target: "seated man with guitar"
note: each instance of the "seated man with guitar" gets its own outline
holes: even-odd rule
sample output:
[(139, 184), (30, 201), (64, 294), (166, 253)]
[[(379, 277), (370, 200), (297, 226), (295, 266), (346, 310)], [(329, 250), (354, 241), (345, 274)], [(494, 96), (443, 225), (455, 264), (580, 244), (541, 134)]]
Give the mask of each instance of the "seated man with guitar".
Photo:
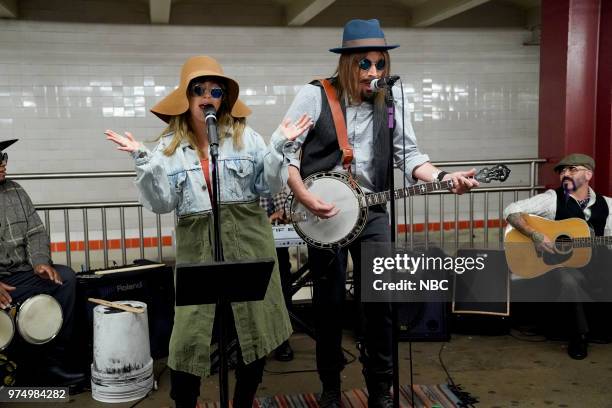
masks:
[[(510, 204), (503, 213), (512, 228), (507, 232), (505, 242), (508, 265), (514, 274), (528, 278), (534, 278), (551, 270), (555, 272), (537, 279), (534, 284), (543, 283), (550, 287), (550, 279), (558, 279), (560, 284), (559, 301), (570, 301), (573, 317), (570, 321), (568, 355), (574, 359), (584, 359), (587, 355), (589, 327), (584, 302), (594, 300), (590, 288), (601, 287), (605, 271), (600, 266), (606, 263), (601, 261), (608, 255), (606, 245), (612, 245), (612, 198), (597, 194), (589, 185), (595, 166), (594, 159), (584, 154), (570, 154), (561, 160), (554, 168), (559, 175), (561, 186), (555, 190), (549, 189), (544, 193)], [(595, 244), (602, 244), (592, 257), (591, 247)]]
[[(296, 200), (304, 207), (302, 231), (307, 227), (314, 233), (320, 230), (314, 237), (301, 236), (308, 244), (308, 259), (315, 278), (313, 300), (315, 320), (317, 368), (323, 388), (319, 403), (320, 407), (339, 407), (341, 396), (341, 371), (345, 364), (341, 347), (343, 319), (342, 306), (345, 296), (347, 257), (349, 250), (353, 259), (355, 284), (359, 289), (361, 242), (390, 242), (389, 216), (381, 196), (388, 195), (388, 165), (391, 160), (404, 172), (410, 185), (419, 180), (432, 182), (440, 188), (447, 186), (455, 193), (462, 193), (477, 185), (475, 170), (450, 173), (439, 170), (429, 162), (429, 157), (419, 151), (408, 113), (404, 113), (401, 91), (389, 88), (376, 91), (371, 88), (373, 80), (390, 83), (390, 50), (399, 46), (387, 44), (378, 20), (351, 20), (345, 25), (342, 46), (329, 50), (340, 55), (336, 72), (331, 78), (311, 82), (299, 91), (278, 131), (271, 138), (271, 152), (266, 159), (267, 172), (271, 174), (280, 168), (280, 183), (288, 182)], [(391, 386), (393, 374), (391, 308), (389, 303), (363, 303), (365, 330), (364, 347), (360, 347), (363, 369), (369, 396), (369, 407), (392, 407)], [(333, 200), (324, 192), (327, 185), (327, 191), (334, 194), (343, 189), (351, 196), (351, 191), (368, 194), (368, 200), (351, 200), (356, 204), (344, 209), (344, 200)], [(312, 119), (311, 128), (291, 140), (284, 137), (292, 120), (298, 118)], [(390, 92), (395, 103), (394, 147), (391, 152), (385, 97)], [(346, 221), (353, 234), (345, 235), (337, 223), (323, 224), (328, 220)], [(321, 190), (312, 190), (309, 176), (324, 179)], [(364, 219), (361, 228), (354, 229), (360, 215)], [(301, 148), (301, 158), (296, 154)]]

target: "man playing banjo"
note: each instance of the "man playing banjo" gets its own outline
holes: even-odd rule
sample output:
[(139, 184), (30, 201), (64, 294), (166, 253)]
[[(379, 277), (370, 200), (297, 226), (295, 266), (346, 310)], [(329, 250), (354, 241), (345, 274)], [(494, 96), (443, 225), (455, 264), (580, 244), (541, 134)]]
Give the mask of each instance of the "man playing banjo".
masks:
[[(271, 153), (268, 157), (269, 172), (280, 167), (280, 183), (287, 182), (297, 199), (308, 211), (321, 219), (327, 219), (343, 212), (333, 203), (326, 202), (326, 197), (309, 192), (302, 179), (321, 171), (349, 172), (350, 176), (365, 193), (388, 191), (388, 165), (392, 155), (395, 165), (404, 171), (409, 183), (452, 180), (452, 192), (461, 194), (478, 185), (477, 181), (469, 177), (475, 176), (476, 170), (449, 173), (439, 170), (429, 162), (429, 157), (419, 151), (408, 114), (403, 129), (401, 120), (403, 107), (400, 90), (394, 88), (396, 126), (393, 134), (394, 144), (393, 152), (389, 151), (387, 116), (385, 108), (385, 91), (375, 92), (370, 87), (371, 81), (390, 76), (390, 57), (388, 51), (399, 46), (387, 44), (378, 20), (351, 20), (344, 27), (342, 47), (329, 50), (340, 55), (338, 66), (334, 75), (326, 80), (315, 80), (300, 90), (288, 111), (284, 121), (271, 138)], [(388, 242), (390, 238), (389, 219), (385, 204), (370, 206), (364, 228), (351, 243), (335, 253), (308, 245), (310, 269), (315, 277), (313, 301), (315, 320), (317, 369), (322, 383), (322, 392), (319, 404), (323, 407), (340, 407), (341, 373), (344, 363), (341, 346), (342, 334), (342, 305), (345, 295), (346, 270), (348, 250), (352, 256), (355, 272), (360, 270), (360, 246), (362, 242)], [(360, 347), (363, 370), (368, 390), (370, 407), (392, 407), (392, 341), (391, 306), (387, 303), (363, 303), (365, 334), (364, 347)], [(312, 118), (311, 126), (293, 140), (286, 138), (290, 124), (299, 118), (298, 124)], [(354, 273), (354, 278), (359, 280), (359, 273)], [(301, 149), (301, 160), (296, 152)]]

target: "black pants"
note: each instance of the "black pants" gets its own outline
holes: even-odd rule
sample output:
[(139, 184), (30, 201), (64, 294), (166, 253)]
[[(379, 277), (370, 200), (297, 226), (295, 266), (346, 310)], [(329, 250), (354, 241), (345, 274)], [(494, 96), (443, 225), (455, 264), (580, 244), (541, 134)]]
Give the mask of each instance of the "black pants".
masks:
[(64, 284), (59, 285), (49, 280), (41, 278), (31, 270), (15, 273), (8, 277), (2, 279), (2, 282), (17, 288), (10, 293), (14, 303), (21, 303), (32, 296), (40, 294), (48, 294), (57, 300), (61, 307), (63, 315), (63, 325), (56, 338), (46, 345), (42, 346), (32, 346), (14, 338), (15, 348), (16, 353), (24, 354), (44, 355), (45, 359), (53, 364), (59, 364), (67, 358), (66, 351), (68, 342), (72, 334), (73, 327), (76, 280), (74, 272), (71, 268), (63, 265), (54, 265)]
[[(349, 250), (353, 261), (353, 276), (355, 284), (355, 295), (359, 299), (361, 288), (361, 242), (388, 242), (390, 238), (390, 230), (387, 213), (381, 207), (374, 207), (370, 209), (366, 226), (358, 238), (351, 245), (334, 253), (309, 247), (309, 262), (313, 275), (313, 302), (315, 317), (316, 349), (317, 368), (323, 385), (333, 387), (340, 383), (340, 373), (344, 366), (344, 360), (341, 346), (343, 321), (342, 311), (345, 295), (347, 258)], [(360, 350), (366, 376), (389, 379), (392, 374), (392, 326), (391, 305), (387, 303), (362, 303), (365, 350)]]
[[(234, 408), (243, 408), (240, 403), (236, 402), (237, 393), (240, 392), (240, 400), (242, 404), (251, 407), (250, 403), (244, 403), (245, 396), (249, 396), (246, 400), (250, 400), (250, 395), (254, 396), (257, 389), (262, 380), (265, 363), (265, 356), (248, 364), (244, 364), (239, 346), (238, 351), (237, 365), (235, 371), (236, 384), (234, 396)], [(171, 385), (170, 396), (175, 402), (176, 408), (191, 408), (195, 407), (199, 394), (201, 379), (199, 376), (189, 373), (181, 371), (171, 370), (170, 375)], [(227, 308), (224, 315), (226, 323), (229, 329), (227, 331), (230, 338), (237, 338), (233, 316), (231, 309)], [(213, 339), (216, 339), (219, 327), (217, 317), (220, 312), (217, 308), (213, 331)]]

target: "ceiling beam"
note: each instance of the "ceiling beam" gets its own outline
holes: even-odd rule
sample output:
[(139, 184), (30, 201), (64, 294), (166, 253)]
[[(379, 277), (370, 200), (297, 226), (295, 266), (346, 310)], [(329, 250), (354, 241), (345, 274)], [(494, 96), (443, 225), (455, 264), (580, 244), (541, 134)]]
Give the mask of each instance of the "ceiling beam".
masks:
[(315, 17), (336, 1), (334, 0), (301, 0), (299, 1), (294, 1), (290, 2), (286, 10), (287, 20), (288, 26), (302, 26)]
[(0, 0), (0, 18), (13, 18), (13, 19), (17, 18), (17, 0)]
[(150, 22), (153, 24), (169, 24), (172, 0), (149, 0), (150, 12)]
[(426, 27), (449, 18), (485, 3), (491, 0), (430, 0), (412, 9), (412, 17), (411, 22), (413, 27)]

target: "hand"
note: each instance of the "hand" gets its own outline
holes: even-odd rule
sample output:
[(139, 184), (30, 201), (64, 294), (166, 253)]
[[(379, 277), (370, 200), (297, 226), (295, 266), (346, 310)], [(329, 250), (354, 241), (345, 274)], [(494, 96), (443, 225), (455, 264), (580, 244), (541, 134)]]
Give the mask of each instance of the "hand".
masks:
[(283, 121), (279, 127), (281, 131), (288, 141), (292, 141), (294, 140), (303, 133), (312, 127), (314, 124), (312, 120), (308, 114), (303, 114), (298, 120), (291, 124), (291, 119), (287, 118)]
[(285, 224), (289, 221), (288, 220), (285, 215), (286, 215), (284, 210), (278, 210), (269, 216), (269, 221), (271, 224), (282, 223), (280, 224)]
[(461, 171), (450, 173), (444, 176), (443, 181), (452, 180), (453, 186), (451, 189), (452, 192), (460, 195), (470, 190), (474, 187), (478, 187), (479, 183), (474, 177), (476, 173), (476, 169), (472, 169), (468, 171)]
[(135, 140), (133, 136), (130, 132), (125, 132), (125, 137), (118, 134), (111, 130), (107, 130), (103, 133), (107, 136), (106, 139), (112, 141), (118, 145), (117, 149), (122, 151), (131, 152), (137, 151), (141, 147), (141, 143)]
[(16, 288), (7, 284), (0, 282), (0, 306), (3, 310), (4, 309), (9, 306), (12, 301), (12, 298), (8, 292), (15, 290)]
[(552, 254), (556, 254), (553, 243), (548, 236), (538, 231), (534, 231), (531, 236), (531, 238), (535, 245), (537, 250), (543, 252), (547, 252)]
[(39, 264), (34, 267), (34, 273), (40, 277), (44, 279), (48, 279), (58, 284), (62, 284), (61, 278), (55, 269), (51, 266), (47, 264)]
[(317, 196), (307, 191), (304, 195), (304, 197), (298, 197), (298, 199), (311, 213), (320, 218), (325, 219), (330, 218), (338, 214), (339, 210), (334, 204), (329, 204), (327, 203)]

